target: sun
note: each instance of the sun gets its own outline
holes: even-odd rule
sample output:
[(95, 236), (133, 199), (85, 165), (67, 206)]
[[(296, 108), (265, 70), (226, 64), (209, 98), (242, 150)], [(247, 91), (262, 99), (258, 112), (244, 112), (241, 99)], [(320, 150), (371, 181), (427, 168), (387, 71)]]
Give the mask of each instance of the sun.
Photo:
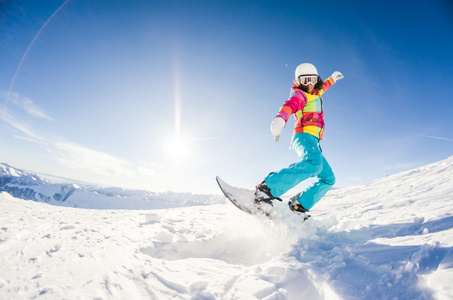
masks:
[(188, 139), (182, 139), (184, 138), (174, 136), (167, 139), (164, 144), (164, 153), (166, 157), (172, 161), (176, 162), (180, 162), (186, 160), (188, 160), (191, 154), (191, 149), (190, 144)]

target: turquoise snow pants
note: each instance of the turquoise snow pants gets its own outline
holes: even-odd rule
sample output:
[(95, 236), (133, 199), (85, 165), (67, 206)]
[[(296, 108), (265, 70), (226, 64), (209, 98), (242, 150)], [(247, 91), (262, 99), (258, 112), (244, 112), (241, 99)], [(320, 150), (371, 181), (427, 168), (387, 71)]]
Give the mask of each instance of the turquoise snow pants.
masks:
[(322, 153), (319, 144), (319, 139), (308, 133), (298, 133), (293, 136), (292, 145), (301, 160), (301, 161), (293, 164), (288, 167), (276, 172), (269, 174), (265, 179), (266, 184), (270, 188), (271, 192), (274, 197), (280, 197), (289, 190), (308, 178), (317, 176), (319, 180), (307, 188), (300, 196), (298, 200), (303, 207), (308, 210), (312, 208), (327, 192), (335, 184), (335, 177), (331, 168)]

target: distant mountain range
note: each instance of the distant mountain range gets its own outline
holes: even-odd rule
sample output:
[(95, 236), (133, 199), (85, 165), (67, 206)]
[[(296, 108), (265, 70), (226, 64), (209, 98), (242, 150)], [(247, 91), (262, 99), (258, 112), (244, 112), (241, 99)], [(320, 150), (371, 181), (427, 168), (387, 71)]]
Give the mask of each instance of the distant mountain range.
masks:
[(127, 190), (116, 187), (100, 187), (88, 184), (74, 183), (54, 183), (50, 180), (33, 173), (15, 168), (5, 163), (0, 163), (1, 181), (0, 191), (4, 191), (17, 198), (63, 206), (85, 208), (108, 209), (153, 209), (200, 205), (204, 205), (225, 203), (224, 197), (217, 195), (212, 195), (185, 193), (177, 193), (171, 192), (159, 193), (141, 190)]

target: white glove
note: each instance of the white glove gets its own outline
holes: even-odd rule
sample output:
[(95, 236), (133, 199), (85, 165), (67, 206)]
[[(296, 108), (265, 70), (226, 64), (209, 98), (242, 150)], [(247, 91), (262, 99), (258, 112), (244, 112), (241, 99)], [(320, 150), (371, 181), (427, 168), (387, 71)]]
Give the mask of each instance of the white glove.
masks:
[(344, 78), (343, 74), (338, 71), (335, 71), (332, 75), (331, 77), (336, 81), (341, 79)]
[(272, 121), (270, 128), (276, 142), (280, 141), (279, 140), (279, 137), (282, 131), (286, 124), (285, 120), (279, 116)]

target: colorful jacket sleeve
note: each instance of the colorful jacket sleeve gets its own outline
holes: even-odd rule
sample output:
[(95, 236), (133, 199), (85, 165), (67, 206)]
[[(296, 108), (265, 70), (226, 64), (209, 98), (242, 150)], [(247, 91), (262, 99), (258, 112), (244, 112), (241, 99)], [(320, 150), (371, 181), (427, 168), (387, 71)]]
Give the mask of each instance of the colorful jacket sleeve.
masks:
[(335, 82), (335, 80), (331, 77), (330, 77), (324, 81), (322, 89), (321, 88), (318, 92), (319, 94), (317, 95), (321, 96), (323, 95), (323, 93), (327, 91)]
[(301, 90), (293, 87), (290, 94), (290, 98), (286, 101), (280, 109), (279, 112), (276, 117), (280, 117), (284, 119), (286, 123), (293, 112), (294, 113), (301, 109), (307, 102), (307, 98), (304, 92)]

